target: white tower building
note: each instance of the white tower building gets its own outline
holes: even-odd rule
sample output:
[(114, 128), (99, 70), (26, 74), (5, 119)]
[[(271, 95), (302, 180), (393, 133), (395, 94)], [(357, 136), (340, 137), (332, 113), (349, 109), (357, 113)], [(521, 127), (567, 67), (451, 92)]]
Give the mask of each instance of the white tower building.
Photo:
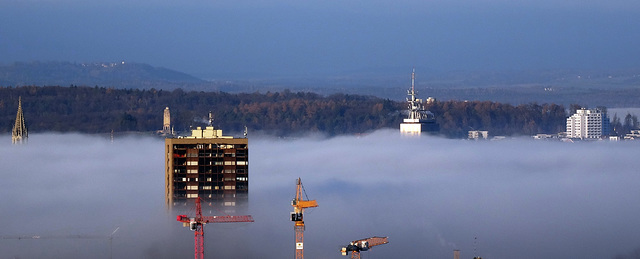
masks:
[(567, 119), (566, 126), (566, 133), (568, 138), (589, 139), (598, 139), (609, 135), (610, 127), (610, 121), (606, 113), (601, 109), (587, 109), (583, 108), (576, 111), (577, 112)]
[(423, 132), (432, 131), (438, 131), (438, 126), (435, 122), (435, 118), (434, 114), (429, 111), (425, 110), (422, 104), (422, 99), (416, 99), (415, 82), (415, 69), (413, 69), (411, 77), (411, 89), (407, 91), (410, 98), (407, 98), (408, 103), (409, 113), (408, 117), (400, 124), (400, 131), (402, 135), (419, 135)]

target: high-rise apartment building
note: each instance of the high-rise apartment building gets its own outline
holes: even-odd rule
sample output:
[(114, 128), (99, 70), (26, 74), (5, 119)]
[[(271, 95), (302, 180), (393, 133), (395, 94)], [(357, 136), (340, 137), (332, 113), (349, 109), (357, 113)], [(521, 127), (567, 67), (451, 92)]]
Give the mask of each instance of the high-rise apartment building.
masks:
[(199, 127), (191, 131), (191, 136), (165, 139), (166, 171), (165, 175), (166, 187), (166, 202), (169, 208), (182, 205), (186, 205), (188, 201), (199, 197), (216, 206), (231, 207), (245, 203), (248, 199), (248, 138), (237, 138), (222, 135), (222, 131), (209, 126), (204, 129)]
[(609, 135), (610, 129), (610, 121), (606, 113), (603, 109), (587, 109), (583, 108), (576, 111), (577, 112), (567, 119), (566, 126), (566, 134), (568, 138), (589, 139), (598, 139)]

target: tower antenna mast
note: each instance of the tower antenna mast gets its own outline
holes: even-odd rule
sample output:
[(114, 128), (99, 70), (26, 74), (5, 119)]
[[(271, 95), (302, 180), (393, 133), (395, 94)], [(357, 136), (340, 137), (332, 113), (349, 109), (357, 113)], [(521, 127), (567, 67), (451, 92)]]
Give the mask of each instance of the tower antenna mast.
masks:
[(421, 104), (422, 100), (416, 98), (415, 83), (415, 67), (412, 71), (411, 78), (411, 88), (412, 89), (408, 90), (408, 95), (411, 97), (406, 99), (409, 103), (409, 115), (408, 119), (414, 120), (418, 120), (423, 119), (424, 116), (420, 113), (423, 109)]

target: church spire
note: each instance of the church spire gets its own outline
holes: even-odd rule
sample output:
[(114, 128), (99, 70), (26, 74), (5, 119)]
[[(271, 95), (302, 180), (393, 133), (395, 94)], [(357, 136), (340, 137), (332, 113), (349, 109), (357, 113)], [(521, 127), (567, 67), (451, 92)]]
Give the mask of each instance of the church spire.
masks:
[(13, 126), (12, 135), (12, 143), (15, 144), (20, 144), (24, 142), (26, 143), (28, 137), (28, 133), (23, 114), (21, 102), (21, 97), (19, 97), (18, 109), (14, 127)]

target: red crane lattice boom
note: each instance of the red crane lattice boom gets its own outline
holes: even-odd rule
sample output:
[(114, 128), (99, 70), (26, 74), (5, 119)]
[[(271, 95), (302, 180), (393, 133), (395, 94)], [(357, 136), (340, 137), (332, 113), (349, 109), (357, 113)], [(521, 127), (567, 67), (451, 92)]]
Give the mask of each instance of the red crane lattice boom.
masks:
[(196, 206), (196, 216), (191, 218), (187, 217), (187, 215), (178, 215), (176, 220), (182, 222), (185, 226), (189, 226), (190, 230), (194, 231), (194, 249), (195, 259), (204, 259), (204, 225), (208, 223), (223, 223), (246, 222), (254, 222), (254, 221), (251, 215), (235, 216), (226, 215), (224, 216), (203, 216), (201, 208), (201, 198), (199, 197), (195, 200)]

